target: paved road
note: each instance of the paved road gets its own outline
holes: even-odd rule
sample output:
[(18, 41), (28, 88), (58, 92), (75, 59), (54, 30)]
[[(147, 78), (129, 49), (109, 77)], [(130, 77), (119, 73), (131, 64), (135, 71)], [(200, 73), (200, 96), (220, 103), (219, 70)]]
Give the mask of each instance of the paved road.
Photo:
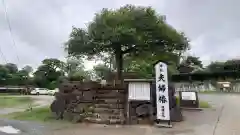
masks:
[(214, 105), (215, 108), (219, 108), (220, 107), (219, 113), (217, 113), (219, 116), (216, 123), (214, 127), (213, 135), (240, 135), (240, 94), (226, 94), (221, 93), (223, 94), (202, 94), (200, 95), (200, 99), (207, 101)]
[(223, 109), (221, 113), (221, 115), (218, 122), (216, 126), (215, 135), (240, 135), (240, 95), (233, 94), (229, 94), (224, 96), (218, 97), (214, 100), (218, 100), (223, 106)]

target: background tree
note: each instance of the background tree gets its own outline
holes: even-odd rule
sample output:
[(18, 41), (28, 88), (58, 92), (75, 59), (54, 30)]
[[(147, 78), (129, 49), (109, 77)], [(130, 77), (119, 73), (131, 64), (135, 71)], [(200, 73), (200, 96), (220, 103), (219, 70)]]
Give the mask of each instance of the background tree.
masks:
[(79, 59), (75, 57), (69, 57), (66, 62), (65, 67), (66, 72), (68, 75), (69, 76), (70, 76), (76, 72), (78, 71), (82, 71), (84, 70), (84, 66), (83, 63), (84, 63), (82, 59)]
[(12, 63), (8, 63), (4, 66), (10, 71), (8, 72), (12, 74), (17, 73), (18, 69), (17, 65)]
[(238, 59), (230, 59), (232, 60), (227, 60), (224, 64), (224, 70), (227, 71), (240, 71), (240, 60)]
[(185, 51), (189, 47), (187, 38), (181, 33), (177, 32), (174, 28), (170, 26), (165, 22), (164, 17), (156, 13), (156, 11), (150, 7), (138, 7), (130, 5), (125, 6), (115, 10), (105, 9), (95, 15), (94, 19), (89, 24), (86, 30), (84, 29), (74, 27), (70, 35), (70, 38), (66, 44), (66, 48), (69, 55), (78, 56), (89, 56), (100, 55), (104, 53), (110, 54), (114, 55), (117, 67), (118, 79), (122, 80), (123, 60), (123, 55), (135, 56), (144, 55), (145, 52), (152, 52), (152, 55), (155, 55), (167, 52), (170, 52), (178, 54), (183, 51)]
[(28, 74), (32, 72), (33, 72), (33, 68), (31, 66), (27, 65), (23, 67), (22, 70), (26, 71)]
[(191, 56), (187, 56), (186, 59), (183, 60), (180, 64), (178, 68), (179, 72), (181, 73), (185, 73), (198, 72), (203, 70), (203, 65), (201, 60), (199, 60), (199, 57)]
[(85, 68), (83, 63), (84, 63), (82, 58), (74, 57), (68, 57), (68, 58), (65, 65), (66, 72), (69, 79), (73, 81), (78, 81), (89, 80), (91, 79), (91, 75), (89, 71), (85, 71)]
[(201, 60), (199, 60), (199, 57), (191, 56), (187, 56), (186, 60), (182, 61), (185, 63), (189, 65), (193, 65), (192, 64), (201, 68), (203, 68), (203, 65)]
[(206, 68), (207, 71), (210, 72), (220, 72), (224, 71), (224, 63), (226, 62), (219, 62), (215, 61), (217, 62), (211, 62)]
[(7, 84), (7, 80), (9, 76), (9, 72), (8, 67), (7, 69), (4, 65), (0, 65), (0, 85), (6, 85)]
[(57, 59), (52, 59), (53, 58), (49, 59), (45, 59), (42, 61), (42, 65), (40, 65), (37, 69), (34, 74), (34, 80), (37, 86), (42, 87), (50, 88), (51, 89), (57, 86), (53, 86), (54, 82), (54, 81), (59, 80), (57, 79), (61, 76), (64, 76), (64, 62), (61, 61)]
[(94, 74), (95, 73), (97, 77), (98, 78), (103, 79), (107, 79), (107, 77), (109, 77), (112, 72), (111, 70), (107, 65), (103, 64), (99, 64), (93, 67)]

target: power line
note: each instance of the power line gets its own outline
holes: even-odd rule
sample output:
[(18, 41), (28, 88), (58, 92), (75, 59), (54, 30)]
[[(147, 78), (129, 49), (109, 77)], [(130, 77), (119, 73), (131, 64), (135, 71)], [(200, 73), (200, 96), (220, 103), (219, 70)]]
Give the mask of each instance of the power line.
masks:
[[(12, 30), (10, 22), (7, 11), (6, 5), (4, 0), (2, 0), (2, 3), (4, 8), (5, 16), (9, 29), (10, 34), (13, 44), (13, 45), (16, 49), (17, 51), (17, 47), (15, 41), (13, 37)], [(19, 56), (18, 55), (16, 50), (16, 54), (18, 62), (20, 62)], [(3, 54), (2, 52), (1, 54)]]
[(7, 60), (2, 51), (1, 46), (0, 48), (0, 52), (1, 56), (5, 62), (5, 64), (7, 64)]

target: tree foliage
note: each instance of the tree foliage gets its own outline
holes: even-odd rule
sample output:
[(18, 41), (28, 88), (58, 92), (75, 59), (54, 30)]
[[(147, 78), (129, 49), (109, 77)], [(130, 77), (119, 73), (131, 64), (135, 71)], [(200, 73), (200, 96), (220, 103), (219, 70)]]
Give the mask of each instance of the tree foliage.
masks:
[(191, 56), (187, 56), (186, 59), (183, 60), (180, 64), (178, 68), (179, 72), (182, 73), (186, 73), (197, 72), (201, 72), (203, 69), (203, 65), (201, 60), (199, 60), (199, 57)]
[(215, 61), (217, 62), (211, 62), (206, 68), (208, 72), (219, 72), (224, 71), (224, 62), (219, 62)]
[(0, 65), (0, 85), (28, 85), (32, 83), (30, 79), (29, 80), (29, 75), (27, 71), (23, 70), (24, 69), (18, 70), (18, 69), (17, 65), (12, 63), (8, 63), (4, 65)]
[(232, 60), (227, 60), (224, 64), (224, 70), (228, 70), (229, 72), (229, 70), (232, 71), (240, 71), (240, 60), (238, 59), (230, 59)]
[(184, 34), (177, 31), (166, 23), (163, 16), (157, 14), (155, 10), (150, 7), (140, 7), (129, 5), (125, 6), (115, 10), (105, 9), (95, 15), (94, 19), (89, 24), (86, 29), (79, 28), (73, 27), (69, 40), (66, 44), (66, 48), (69, 55), (78, 56), (90, 56), (90, 57), (103, 54), (104, 53), (113, 54), (115, 58), (117, 69), (118, 74), (118, 78), (121, 79), (121, 75), (123, 67), (123, 55), (138, 56), (145, 52), (150, 52), (154, 55), (163, 52), (173, 52), (179, 54), (189, 48), (188, 41)]
[(196, 66), (200, 66), (198, 67), (203, 68), (203, 65), (201, 60), (199, 60), (199, 57), (191, 56), (187, 56), (186, 60), (185, 60), (182, 62), (188, 65), (192, 65), (191, 64)]
[(93, 67), (94, 74), (95, 73), (97, 77), (97, 78), (104, 79), (105, 79), (113, 72), (111, 70), (107, 65), (103, 64), (99, 64)]
[(28, 72), (26, 73), (30, 73), (33, 72), (33, 68), (31, 66), (27, 65), (23, 67), (22, 70)]
[(16, 64), (11, 63), (7, 63), (5, 66), (8, 70), (9, 72), (13, 74), (18, 72), (18, 68)]

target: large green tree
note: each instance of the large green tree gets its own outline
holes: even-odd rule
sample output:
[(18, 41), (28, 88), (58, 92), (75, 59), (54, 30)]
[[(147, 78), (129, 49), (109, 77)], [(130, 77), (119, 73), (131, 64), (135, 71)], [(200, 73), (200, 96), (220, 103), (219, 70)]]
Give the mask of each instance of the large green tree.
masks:
[(177, 65), (180, 58), (179, 56), (173, 53), (165, 53), (167, 52), (157, 55), (153, 55), (150, 53), (142, 55), (144, 56), (132, 57), (128, 57), (123, 61), (125, 62), (124, 69), (125, 72), (134, 72), (142, 78), (152, 78), (155, 74), (154, 64), (158, 61), (160, 60), (165, 61), (167, 61), (169, 65), (168, 66), (168, 72), (170, 77), (172, 73), (173, 74), (177, 73)]
[(125, 6), (115, 10), (108, 9), (104, 9), (99, 13), (96, 14), (93, 20), (89, 24), (86, 29), (73, 27), (72, 32), (70, 35), (70, 38), (66, 44), (66, 48), (69, 54), (75, 56), (89, 56), (100, 55), (104, 53), (113, 54), (116, 62), (118, 75), (118, 79), (122, 80), (123, 60), (124, 55), (128, 55), (137, 56), (144, 54), (146, 52), (150, 52), (155, 55), (167, 52), (173, 52), (177, 54), (180, 54), (188, 48), (188, 41), (184, 34), (179, 32), (175, 29), (166, 23), (164, 17), (156, 13), (156, 11), (150, 7), (140, 7), (129, 5)]

